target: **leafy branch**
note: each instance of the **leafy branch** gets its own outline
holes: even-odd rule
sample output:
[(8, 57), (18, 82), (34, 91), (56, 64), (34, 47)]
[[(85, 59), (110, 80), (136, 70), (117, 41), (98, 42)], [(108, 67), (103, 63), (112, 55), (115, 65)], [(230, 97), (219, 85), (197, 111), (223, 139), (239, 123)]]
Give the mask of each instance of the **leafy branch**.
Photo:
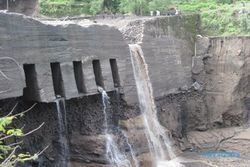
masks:
[(17, 106), (17, 103), (7, 115), (0, 118), (0, 166), (8, 167), (12, 167), (16, 166), (17, 163), (23, 163), (27, 161), (35, 160), (50, 146), (46, 146), (43, 150), (38, 152), (34, 154), (26, 153), (18, 153), (18, 149), (22, 149), (21, 148), (22, 141), (21, 141), (14, 143), (7, 144), (9, 139), (13, 137), (22, 138), (27, 136), (42, 128), (45, 123), (44, 122), (41, 124), (36, 128), (28, 132), (24, 133), (22, 129), (16, 128), (12, 128), (11, 125), (13, 122), (13, 120), (23, 116), (24, 114), (33, 109), (36, 105), (36, 104), (33, 105), (28, 109), (22, 112), (17, 114), (13, 114), (13, 112)]

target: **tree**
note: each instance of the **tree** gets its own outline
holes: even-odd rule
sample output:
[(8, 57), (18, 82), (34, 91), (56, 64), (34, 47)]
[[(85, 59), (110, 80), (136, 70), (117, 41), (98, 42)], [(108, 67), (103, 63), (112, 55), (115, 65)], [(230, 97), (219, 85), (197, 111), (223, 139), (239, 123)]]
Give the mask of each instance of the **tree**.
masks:
[(222, 4), (228, 3), (226, 4), (231, 4), (236, 2), (236, 0), (217, 0), (218, 3), (224, 3)]
[(11, 125), (14, 119), (16, 119), (32, 109), (36, 104), (35, 103), (32, 107), (25, 111), (15, 115), (11, 115), (17, 105), (12, 110), (9, 114), (0, 118), (0, 166), (7, 167), (13, 167), (17, 165), (15, 164), (22, 163), (32, 160), (36, 160), (40, 154), (41, 155), (48, 147), (48, 146), (43, 150), (35, 154), (25, 153), (18, 153), (18, 149), (22, 148), (21, 147), (22, 141), (14, 143), (12, 142), (8, 144), (8, 140), (14, 137), (22, 138), (32, 133), (41, 128), (44, 124), (44, 123), (35, 129), (24, 134), (22, 129), (12, 127)]
[(124, 13), (132, 13), (138, 15), (143, 15), (149, 12), (148, 7), (149, 0), (123, 0), (122, 2), (121, 0), (120, 7), (120, 11)]
[(119, 12), (119, 10), (120, 0), (103, 0), (103, 11), (108, 11), (110, 13), (115, 13)]
[(90, 2), (90, 12), (95, 15), (101, 12), (102, 10), (103, 0), (94, 0)]
[[(93, 0), (89, 2), (85, 1), (90, 5), (90, 13), (94, 14), (95, 15), (103, 12), (108, 13), (115, 13), (119, 12), (119, 10), (120, 0)], [(80, 1), (82, 0), (77, 0)]]
[[(32, 130), (26, 133), (23, 133), (23, 130), (19, 128), (16, 128), (12, 126), (13, 121), (19, 117), (21, 117), (26, 113), (35, 107), (36, 104), (33, 105), (28, 109), (20, 113), (14, 115), (13, 113), (16, 107), (17, 107), (17, 103), (12, 110), (5, 116), (0, 117), (0, 166), (3, 167), (12, 167), (16, 166), (17, 163), (22, 163), (30, 160), (34, 160), (38, 158), (38, 156), (42, 154), (48, 147), (48, 146), (43, 150), (35, 154), (25, 153), (20, 153), (19, 150), (21, 147), (22, 141), (16, 142), (11, 142), (14, 141), (10, 139), (17, 138), (21, 139), (24, 137), (36, 131), (41, 128), (44, 124), (45, 123), (43, 123), (35, 129)], [(0, 60), (10, 60), (14, 62), (20, 70), (20, 73), (23, 74), (23, 69), (18, 62), (14, 59), (10, 57), (1, 57)], [(1, 70), (0, 69), (0, 74), (3, 78), (7, 80), (12, 80)], [(0, 94), (6, 92), (6, 90), (1, 90)]]
[(172, 0), (151, 0), (153, 1), (149, 2), (149, 9), (153, 11), (157, 10), (162, 11), (167, 10), (165, 9), (169, 9), (167, 8), (172, 4)]

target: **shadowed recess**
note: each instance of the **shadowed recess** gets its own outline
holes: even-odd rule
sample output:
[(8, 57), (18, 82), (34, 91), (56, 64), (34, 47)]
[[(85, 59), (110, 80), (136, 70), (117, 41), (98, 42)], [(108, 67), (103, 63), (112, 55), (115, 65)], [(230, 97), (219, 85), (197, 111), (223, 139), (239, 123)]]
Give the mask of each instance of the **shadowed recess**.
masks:
[(61, 70), (60, 63), (56, 62), (52, 63), (50, 63), (52, 75), (53, 84), (55, 95), (58, 96), (65, 97), (65, 93), (63, 81)]
[(35, 64), (24, 64), (23, 67), (25, 75), (26, 88), (24, 90), (24, 95), (25, 99), (36, 100), (40, 100), (39, 88), (38, 84), (37, 75), (35, 67)]
[(76, 83), (77, 89), (79, 93), (87, 93), (86, 87), (84, 81), (84, 76), (83, 72), (82, 63), (81, 61), (73, 61), (74, 73)]
[(96, 85), (98, 86), (102, 86), (100, 87), (104, 88), (103, 76), (102, 75), (101, 65), (99, 60), (94, 60), (92, 61), (93, 67), (95, 77)]
[(120, 87), (121, 86), (120, 83), (120, 79), (118, 69), (117, 63), (116, 59), (110, 59), (110, 63), (112, 74), (114, 85), (114, 87)]

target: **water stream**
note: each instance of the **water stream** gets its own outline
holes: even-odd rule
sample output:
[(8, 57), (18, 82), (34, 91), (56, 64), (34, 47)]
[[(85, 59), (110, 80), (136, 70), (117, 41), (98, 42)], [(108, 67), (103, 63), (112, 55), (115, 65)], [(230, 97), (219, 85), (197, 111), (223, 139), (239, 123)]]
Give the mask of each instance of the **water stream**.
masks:
[(134, 150), (132, 146), (129, 142), (129, 140), (127, 134), (123, 131), (121, 129), (121, 132), (123, 136), (125, 139), (126, 143), (129, 148), (130, 154), (133, 161), (133, 166), (135, 167), (139, 167), (139, 163), (135, 154)]
[(158, 120), (155, 102), (154, 102), (152, 86), (150, 80), (148, 72), (148, 68), (146, 63), (144, 57), (141, 47), (137, 43), (129, 46), (130, 48), (131, 58), (133, 66), (134, 75), (136, 84), (138, 97), (141, 111), (143, 116), (145, 127), (145, 133), (147, 137), (149, 149), (151, 154), (154, 159), (153, 162), (156, 167), (157, 163), (165, 160), (174, 158), (175, 156), (174, 152), (172, 151), (171, 144), (170, 140), (166, 133), (165, 129), (161, 126)]
[[(117, 131), (121, 133), (121, 137), (122, 136), (124, 140), (126, 145), (128, 146), (130, 155), (132, 159), (133, 163), (132, 161), (133, 167), (139, 167), (139, 162), (134, 151), (134, 149), (132, 145), (130, 144), (128, 136), (126, 131), (123, 130), (118, 127), (117, 126)], [(121, 104), (120, 89), (118, 88), (115, 89), (116, 104), (117, 108), (116, 107), (116, 112), (120, 112)]]
[(58, 162), (59, 162), (58, 166), (62, 167), (66, 167), (68, 166), (69, 150), (68, 142), (67, 137), (67, 125), (66, 114), (65, 99), (63, 98), (59, 98), (55, 100), (57, 109), (58, 124), (59, 128), (59, 138), (60, 150), (60, 154), (59, 158), (60, 158)]
[(101, 88), (98, 88), (99, 90), (102, 94), (103, 109), (104, 119), (104, 132), (106, 139), (106, 156), (110, 163), (115, 165), (118, 167), (132, 167), (132, 165), (131, 163), (125, 154), (120, 151), (118, 146), (116, 142), (113, 137), (113, 135), (109, 133), (110, 130), (108, 124), (108, 118), (106, 110), (108, 105), (109, 105), (109, 98), (106, 92), (106, 91)]

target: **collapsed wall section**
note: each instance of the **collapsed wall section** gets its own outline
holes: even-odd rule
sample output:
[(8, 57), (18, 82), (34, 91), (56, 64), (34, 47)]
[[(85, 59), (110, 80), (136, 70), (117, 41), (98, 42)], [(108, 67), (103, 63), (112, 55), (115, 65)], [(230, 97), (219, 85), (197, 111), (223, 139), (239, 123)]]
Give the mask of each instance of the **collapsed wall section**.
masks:
[(121, 27), (120, 30), (123, 34), (125, 40), (129, 43), (138, 43), (142, 48), (146, 62), (148, 65), (149, 73), (151, 80), (154, 92), (155, 98), (160, 97), (173, 93), (181, 92), (179, 90), (183, 88), (189, 89), (193, 83), (191, 78), (192, 76), (191, 68), (192, 64), (192, 57), (194, 54), (194, 45), (196, 36), (199, 32), (199, 28), (200, 20), (199, 15), (183, 15), (185, 16), (161, 17), (155, 17), (143, 18), (133, 21), (129, 23), (125, 27)]
[(153, 88), (154, 88), (154, 97), (161, 97), (169, 94), (178, 92), (181, 89), (190, 88), (193, 83), (191, 76), (192, 76), (191, 70), (192, 58), (194, 54), (194, 47), (195, 37), (198, 32), (199, 19), (199, 15), (191, 15), (189, 16), (185, 16), (167, 17), (154, 19), (149, 21), (145, 22), (144, 27), (143, 39), (141, 44), (144, 54), (147, 63), (149, 68), (149, 72)]
[(206, 117), (207, 113), (197, 114), (198, 111), (206, 110), (206, 107), (203, 103), (203, 97), (202, 93), (198, 92), (194, 89), (194, 81), (192, 77), (192, 58), (195, 54), (195, 44), (196, 36), (199, 32), (200, 19), (199, 15), (183, 15), (185, 16), (156, 17), (142, 18), (127, 24), (127, 26), (119, 28), (128, 44), (129, 43), (138, 43), (142, 48), (152, 84), (154, 95), (155, 98), (160, 122), (177, 137), (181, 137), (185, 131), (196, 128), (200, 129), (205, 125), (206, 126), (207, 121), (203, 121), (204, 117)]
[(198, 14), (188, 16), (161, 17), (142, 19), (129, 23), (126, 27), (120, 28), (123, 34), (128, 43), (137, 43), (141, 45), (148, 68), (157, 104), (159, 117), (161, 123), (178, 136), (184, 134), (188, 131), (195, 130), (203, 131), (212, 128), (242, 125), (249, 117), (248, 76), (249, 71), (248, 67), (249, 47), (249, 37), (202, 37), (199, 33), (199, 26), (200, 22)]

